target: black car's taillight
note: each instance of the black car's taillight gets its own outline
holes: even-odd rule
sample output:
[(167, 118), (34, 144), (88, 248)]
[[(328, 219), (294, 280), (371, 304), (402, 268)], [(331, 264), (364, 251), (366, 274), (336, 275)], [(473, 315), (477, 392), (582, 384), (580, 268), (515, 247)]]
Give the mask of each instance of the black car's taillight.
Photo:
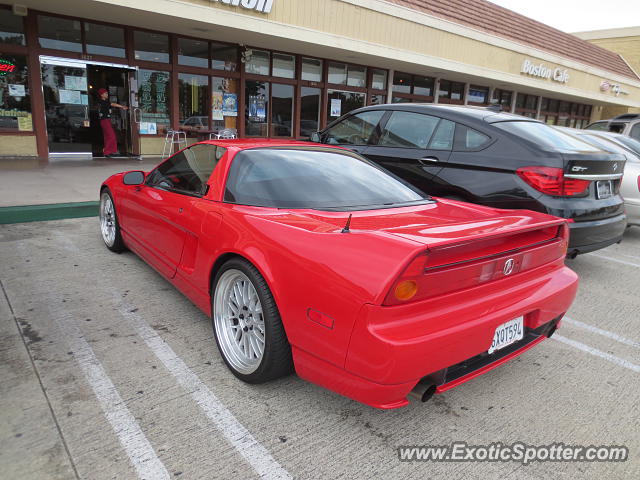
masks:
[(566, 178), (562, 169), (558, 168), (541, 166), (529, 166), (519, 168), (515, 171), (525, 182), (537, 190), (548, 195), (559, 196), (566, 196), (568, 197), (584, 195), (588, 190), (590, 182), (589, 180)]

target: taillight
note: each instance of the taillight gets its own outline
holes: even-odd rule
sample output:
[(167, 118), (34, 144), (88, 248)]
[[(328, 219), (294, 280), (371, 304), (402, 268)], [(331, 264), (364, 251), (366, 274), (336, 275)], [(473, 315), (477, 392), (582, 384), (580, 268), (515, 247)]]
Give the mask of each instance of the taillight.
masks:
[(400, 277), (396, 281), (391, 289), (384, 302), (385, 305), (396, 305), (410, 300), (414, 300), (426, 296), (427, 292), (420, 288), (420, 283), (423, 283), (427, 258), (427, 251), (419, 255), (409, 264)]
[(640, 174), (637, 179), (638, 189), (640, 192)]
[(528, 166), (517, 169), (516, 172), (524, 181), (537, 190), (543, 193), (555, 196), (576, 196), (585, 194), (589, 188), (590, 181), (581, 179), (565, 178), (563, 170), (559, 168), (539, 166)]

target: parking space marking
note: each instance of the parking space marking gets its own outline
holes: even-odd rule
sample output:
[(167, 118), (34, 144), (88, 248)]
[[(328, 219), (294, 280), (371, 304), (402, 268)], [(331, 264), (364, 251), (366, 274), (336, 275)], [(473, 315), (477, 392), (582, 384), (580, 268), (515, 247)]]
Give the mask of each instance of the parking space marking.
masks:
[(588, 253), (587, 255), (604, 259), (618, 263), (639, 268), (640, 268), (640, 264), (639, 263), (631, 262), (619, 259), (614, 258), (600, 253)]
[(66, 312), (52, 311), (51, 315), (66, 338), (74, 357), (98, 400), (107, 419), (136, 470), (140, 479), (169, 479), (170, 475), (156, 453), (105, 371), (101, 363), (75, 323), (73, 317)]
[(551, 338), (597, 357), (599, 357), (613, 363), (638, 373), (640, 373), (640, 366), (621, 358), (599, 350), (577, 341), (555, 334)]
[(577, 327), (612, 339), (620, 343), (640, 349), (640, 342), (638, 342), (628, 339), (617, 334), (585, 323), (580, 321), (574, 320), (570, 318), (565, 316), (562, 321)]
[(138, 334), (183, 388), (188, 392), (208, 418), (214, 423), (227, 440), (245, 459), (262, 479), (293, 479), (290, 475), (236, 418), (187, 365), (177, 355), (169, 345), (150, 327), (141, 316), (134, 312), (131, 306), (120, 301), (118, 294), (114, 292), (119, 312), (136, 330)]

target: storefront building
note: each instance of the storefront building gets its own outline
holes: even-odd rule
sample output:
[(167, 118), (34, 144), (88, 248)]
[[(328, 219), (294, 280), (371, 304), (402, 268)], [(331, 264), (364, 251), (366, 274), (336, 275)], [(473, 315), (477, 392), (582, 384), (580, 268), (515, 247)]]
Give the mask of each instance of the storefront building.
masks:
[[(476, 105), (501, 104), (503, 109), (557, 125), (580, 127), (600, 118), (603, 108), (640, 108), (640, 78), (621, 56), (486, 2), (442, 1), (442, 10), (421, 0), (139, 0), (135, 2), (123, 0), (23, 0), (20, 5), (0, 5), (0, 155), (48, 158), (101, 156), (102, 138), (96, 112), (97, 90), (107, 88), (111, 100), (131, 107), (126, 111), (114, 111), (112, 123), (117, 133), (120, 152), (130, 154), (162, 154), (168, 129), (184, 131), (188, 142), (210, 138), (226, 128), (240, 137), (304, 138), (341, 115), (361, 106), (393, 102), (419, 102)], [(617, 89), (602, 89), (604, 82), (617, 85)]]

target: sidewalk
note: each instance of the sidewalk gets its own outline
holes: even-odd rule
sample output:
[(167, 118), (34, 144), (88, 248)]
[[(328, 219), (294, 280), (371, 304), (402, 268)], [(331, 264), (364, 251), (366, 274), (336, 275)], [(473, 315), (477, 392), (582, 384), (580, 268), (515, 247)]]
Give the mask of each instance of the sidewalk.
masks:
[(63, 160), (46, 163), (36, 158), (0, 158), (0, 174), (2, 178), (0, 185), (0, 207), (69, 203), (98, 201), (99, 189), (102, 182), (112, 174), (129, 170), (149, 170), (161, 161), (160, 156), (145, 157), (141, 160), (130, 158), (82, 160)]

